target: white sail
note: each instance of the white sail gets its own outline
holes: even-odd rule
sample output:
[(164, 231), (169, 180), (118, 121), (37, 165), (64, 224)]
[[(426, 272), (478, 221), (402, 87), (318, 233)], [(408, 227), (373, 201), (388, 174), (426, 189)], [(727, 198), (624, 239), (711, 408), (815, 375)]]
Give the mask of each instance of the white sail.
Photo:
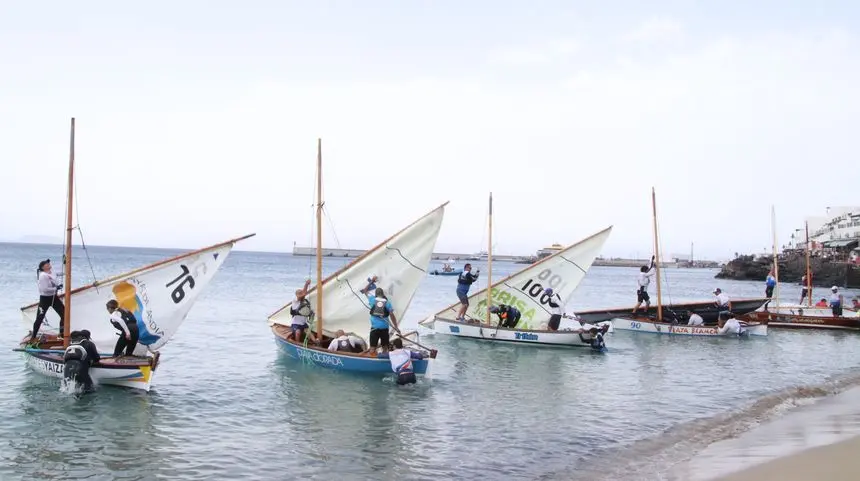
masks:
[[(553, 290), (553, 296), (561, 301), (565, 305), (602, 249), (612, 229), (611, 226), (546, 258), (504, 279), (493, 283), (491, 294), (491, 301), (494, 305), (503, 304), (512, 305), (521, 311), (522, 317), (517, 327), (521, 329), (538, 329), (548, 322), (551, 313), (548, 305), (549, 297), (544, 293), (544, 289), (550, 286)], [(485, 288), (469, 295), (469, 307), (466, 313), (467, 317), (482, 321), (486, 319), (487, 299)], [(434, 317), (455, 321), (461, 303), (457, 302), (421, 323), (432, 323)], [(454, 294), (452, 286), (452, 298)]]
[[(139, 333), (139, 340), (134, 355), (145, 355), (147, 351), (155, 351), (165, 345), (176, 332), (191, 308), (226, 259), (237, 239), (161, 262), (72, 291), (71, 296), (71, 318), (70, 331), (89, 329), (93, 341), (101, 352), (113, 352), (119, 331), (110, 323), (106, 303), (113, 299), (136, 316)], [(30, 327), (35, 320), (37, 305), (21, 308), (24, 319)], [(47, 315), (49, 324), (59, 326), (59, 318), (52, 310)]]
[[(330, 336), (339, 329), (366, 338), (370, 328), (369, 306), (366, 296), (360, 292), (367, 284), (367, 278), (378, 276), (377, 287), (383, 288), (398, 320), (402, 320), (421, 281), (425, 278), (442, 223), (446, 203), (436, 209), (365, 254), (325, 280), (322, 285), (323, 297), (323, 332)], [(285, 325), (291, 325), (289, 304), (269, 316), (269, 322)], [(308, 295), (311, 307), (316, 308), (317, 291), (314, 287)], [(315, 319), (313, 329), (317, 331)]]

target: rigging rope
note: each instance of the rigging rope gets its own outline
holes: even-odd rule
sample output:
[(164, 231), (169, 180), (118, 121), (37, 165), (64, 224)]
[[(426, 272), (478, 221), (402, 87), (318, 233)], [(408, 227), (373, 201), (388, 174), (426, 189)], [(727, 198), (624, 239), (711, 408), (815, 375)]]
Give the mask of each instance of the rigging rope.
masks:
[[(75, 228), (76, 228), (79, 234), (81, 241), (82, 247), (86, 256), (87, 260), (91, 273), (93, 283), (97, 283), (97, 279), (94, 270), (93, 264), (86, 246), (80, 224), (79, 204), (76, 196), (74, 200), (75, 215), (77, 223)], [(77, 191), (76, 177), (73, 181), (75, 190)], [(97, 293), (98, 291), (98, 287), (96, 287)]]

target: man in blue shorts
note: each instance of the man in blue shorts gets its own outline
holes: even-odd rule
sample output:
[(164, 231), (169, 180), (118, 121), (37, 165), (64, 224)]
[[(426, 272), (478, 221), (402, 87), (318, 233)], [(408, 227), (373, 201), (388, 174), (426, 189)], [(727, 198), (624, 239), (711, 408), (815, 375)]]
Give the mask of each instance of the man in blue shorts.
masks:
[(457, 318), (458, 321), (464, 321), (465, 313), (469, 306), (468, 293), (471, 285), (478, 279), (481, 270), (477, 270), (474, 276), (471, 272), (471, 263), (465, 263), (463, 271), (459, 276), (456, 292), (461, 305)]

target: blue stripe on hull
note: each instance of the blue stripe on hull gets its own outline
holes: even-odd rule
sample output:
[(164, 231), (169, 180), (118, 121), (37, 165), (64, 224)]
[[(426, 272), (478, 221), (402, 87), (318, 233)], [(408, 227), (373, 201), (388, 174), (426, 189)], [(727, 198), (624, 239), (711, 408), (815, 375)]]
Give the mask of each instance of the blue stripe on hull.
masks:
[[(344, 355), (333, 352), (323, 352), (298, 346), (285, 340), (279, 336), (275, 335), (275, 339), (280, 349), (292, 359), (310, 363), (322, 367), (339, 371), (384, 374), (394, 374), (389, 359), (382, 359)], [(413, 369), (416, 374), (427, 374), (428, 360), (413, 360)]]

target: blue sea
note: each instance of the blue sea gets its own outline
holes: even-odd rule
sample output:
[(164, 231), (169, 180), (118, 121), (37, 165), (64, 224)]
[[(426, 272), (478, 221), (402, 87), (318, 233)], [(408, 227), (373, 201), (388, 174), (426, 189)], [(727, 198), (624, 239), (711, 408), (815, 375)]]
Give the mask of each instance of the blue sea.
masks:
[[(231, 479), (393, 479), (400, 480), (477, 479), (667, 480), (709, 445), (734, 438), (805, 405), (829, 398), (860, 383), (860, 333), (770, 331), (767, 339), (695, 339), (617, 332), (607, 337), (608, 353), (457, 340), (421, 329), (421, 342), (440, 351), (429, 376), (414, 386), (399, 387), (389, 380), (336, 373), (295, 362), (279, 354), (265, 318), (284, 304), (312, 271), (313, 259), (273, 253), (233, 252), (170, 343), (162, 349), (161, 364), (149, 394), (110, 386), (79, 397), (61, 392), (59, 381), (39, 376), (26, 368), (20, 353), (11, 352), (26, 331), (18, 308), (36, 301), (35, 268), (40, 258), (62, 259), (60, 246), (0, 243), (0, 333), (5, 340), (0, 351), (0, 479), (176, 480)], [(593, 267), (576, 292), (568, 310), (630, 306), (635, 302), (636, 268)], [(74, 285), (84, 284), (174, 255), (175, 250), (92, 247), (74, 252)], [(715, 286), (736, 298), (762, 296), (765, 283), (717, 280), (709, 269), (665, 269), (664, 303), (710, 299)], [(455, 278), (427, 276), (404, 319), (406, 327), (454, 302)], [(526, 266), (496, 261), (492, 269), (499, 278)], [(799, 297), (799, 285), (781, 285), (781, 297), (794, 303)], [(333, 273), (349, 259), (325, 258), (324, 271)]]

